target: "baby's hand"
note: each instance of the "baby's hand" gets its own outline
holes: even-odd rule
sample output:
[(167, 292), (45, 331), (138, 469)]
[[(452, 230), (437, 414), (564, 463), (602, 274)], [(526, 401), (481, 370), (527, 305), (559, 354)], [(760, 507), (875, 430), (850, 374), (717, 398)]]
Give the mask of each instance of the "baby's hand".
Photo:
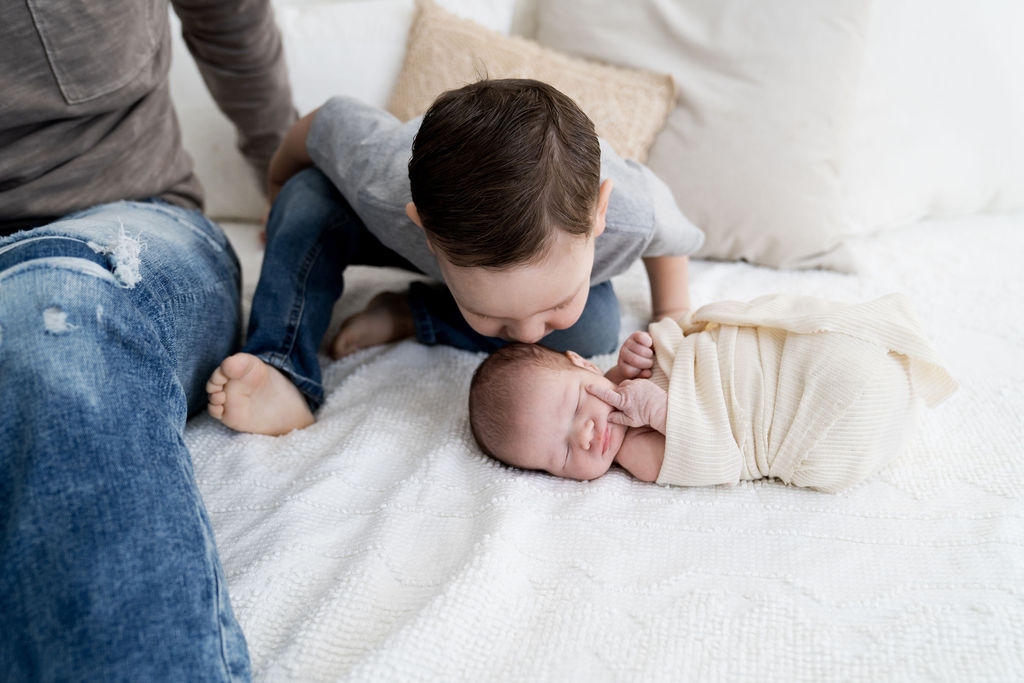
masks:
[(646, 331), (635, 331), (629, 336), (620, 349), (618, 360), (618, 367), (621, 377), (625, 379), (644, 378), (650, 378), (654, 361), (653, 340)]
[(666, 429), (667, 409), (667, 393), (653, 382), (642, 379), (624, 380), (614, 390), (590, 385), (586, 386), (587, 391), (616, 410), (609, 415), (609, 421), (631, 427), (650, 426), (664, 435)]

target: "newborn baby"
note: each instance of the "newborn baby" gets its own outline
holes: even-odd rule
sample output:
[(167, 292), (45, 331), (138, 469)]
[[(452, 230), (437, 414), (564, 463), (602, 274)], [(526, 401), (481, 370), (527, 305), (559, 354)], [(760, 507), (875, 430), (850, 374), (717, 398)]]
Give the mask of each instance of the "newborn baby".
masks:
[(771, 476), (795, 485), (835, 492), (860, 482), (896, 457), (911, 429), (920, 403), (935, 406), (957, 388), (937, 358), (903, 297), (896, 294), (861, 304), (836, 303), (810, 297), (772, 295), (748, 303), (726, 302), (708, 305), (681, 321), (664, 320), (630, 336), (608, 374), (572, 352), (561, 354), (534, 345), (516, 344), (503, 348), (484, 361), (475, 373), (470, 390), (470, 420), (474, 436), (484, 452), (507, 464), (576, 479), (596, 479), (616, 462), (640, 480), (679, 485), (712, 485)]

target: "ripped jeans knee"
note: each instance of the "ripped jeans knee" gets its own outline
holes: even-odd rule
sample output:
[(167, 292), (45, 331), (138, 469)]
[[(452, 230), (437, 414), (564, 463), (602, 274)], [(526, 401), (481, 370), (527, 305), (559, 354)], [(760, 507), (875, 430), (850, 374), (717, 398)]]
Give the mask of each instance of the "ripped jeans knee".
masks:
[[(204, 407), (206, 378), (219, 361), (237, 347), (240, 334), (240, 271), (236, 257), (220, 228), (198, 213), (158, 202), (121, 202), (92, 208), (42, 227), (0, 239), (0, 368), (6, 353), (29, 354), (28, 363), (47, 363), (53, 360), (48, 344), (66, 336), (70, 344), (59, 353), (77, 355), (97, 344), (122, 348), (115, 350), (117, 372), (141, 372), (151, 368), (154, 382), (162, 381), (155, 371), (165, 357), (171, 376), (184, 389), (190, 414)], [(9, 346), (19, 337), (18, 347)], [(34, 334), (46, 334), (40, 341)]]
[[(187, 403), (174, 377), (174, 365), (154, 329), (124, 295), (124, 288), (111, 271), (86, 258), (53, 256), (31, 259), (0, 271), (0, 401), (6, 414), (24, 426), (32, 425), (38, 414), (45, 413), (43, 401), (61, 408), (63, 414), (84, 429), (100, 428), (111, 412), (123, 413), (125, 394), (132, 393), (131, 403), (161, 401), (170, 419), (184, 425)], [(31, 428), (34, 432), (53, 428), (40, 424)], [(148, 378), (136, 377), (144, 367)]]

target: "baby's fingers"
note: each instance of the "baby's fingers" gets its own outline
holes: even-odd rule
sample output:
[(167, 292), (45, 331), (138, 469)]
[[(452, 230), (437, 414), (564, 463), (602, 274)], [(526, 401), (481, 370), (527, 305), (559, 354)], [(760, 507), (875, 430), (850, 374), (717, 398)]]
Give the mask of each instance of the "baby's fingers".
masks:
[(650, 345), (645, 344), (642, 340), (634, 338), (637, 334), (633, 336), (623, 346), (620, 351), (620, 364), (628, 365), (632, 367), (640, 370), (649, 368), (653, 366), (653, 360), (654, 352)]
[(640, 345), (649, 349), (653, 348), (653, 339), (648, 333), (642, 330), (638, 330), (630, 335), (629, 341)]
[(647, 358), (652, 358), (654, 353), (652, 341), (647, 333), (635, 333), (627, 339), (622, 348), (631, 352), (639, 356)]
[(614, 408), (618, 409), (624, 406), (624, 400), (622, 396), (613, 390), (589, 384), (585, 387), (588, 392)]
[(650, 349), (642, 349), (638, 352), (624, 346), (620, 354), (620, 364), (627, 365), (638, 370), (648, 369), (653, 366), (653, 355)]
[(632, 422), (626, 414), (618, 411), (616, 411), (609, 414), (607, 418), (609, 422), (626, 426), (634, 426)]

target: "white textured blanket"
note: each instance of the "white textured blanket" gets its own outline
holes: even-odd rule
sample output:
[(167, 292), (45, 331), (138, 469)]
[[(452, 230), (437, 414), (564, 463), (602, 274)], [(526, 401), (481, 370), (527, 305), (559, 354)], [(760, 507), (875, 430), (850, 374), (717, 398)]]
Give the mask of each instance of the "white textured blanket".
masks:
[[(470, 374), (482, 356), (406, 342), (361, 353), (326, 367), (327, 400), (314, 427), (279, 438), (234, 434), (206, 416), (192, 420), (186, 434), (228, 577), (233, 605), (248, 638), (255, 675), (260, 680), (816, 680), (1021, 680), (1024, 676), (1024, 276), (1024, 216), (927, 223), (853, 244), (864, 268), (858, 277), (827, 272), (781, 272), (739, 264), (693, 263), (691, 281), (694, 304), (782, 291), (856, 302), (894, 291), (905, 292), (961, 389), (924, 418), (906, 453), (865, 483), (834, 496), (767, 481), (686, 490), (639, 483), (617, 470), (592, 483), (573, 482), (499, 466), (474, 450), (464, 407)], [(649, 310), (642, 267), (615, 281), (627, 315), (625, 331), (640, 326)], [(345, 312), (360, 306), (378, 287), (395, 286), (398, 275), (354, 272)]]

